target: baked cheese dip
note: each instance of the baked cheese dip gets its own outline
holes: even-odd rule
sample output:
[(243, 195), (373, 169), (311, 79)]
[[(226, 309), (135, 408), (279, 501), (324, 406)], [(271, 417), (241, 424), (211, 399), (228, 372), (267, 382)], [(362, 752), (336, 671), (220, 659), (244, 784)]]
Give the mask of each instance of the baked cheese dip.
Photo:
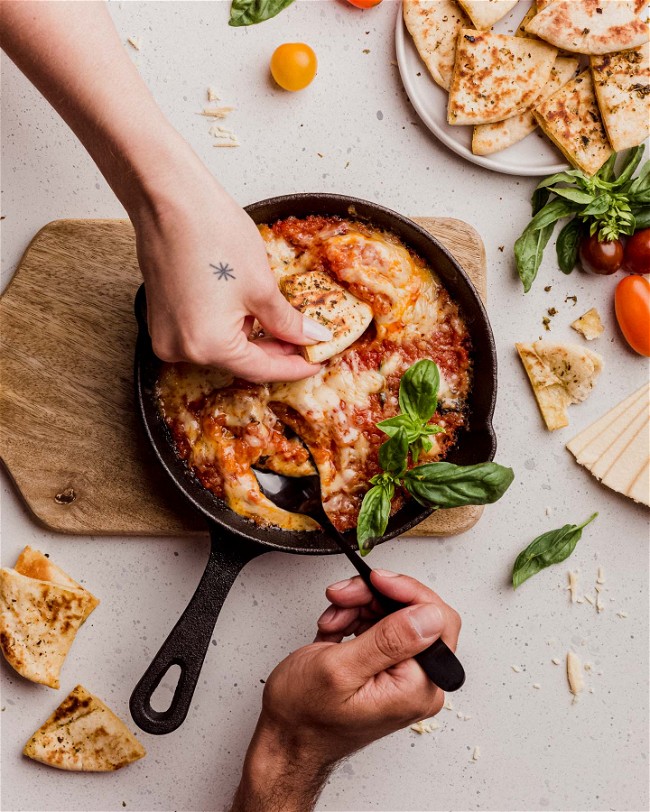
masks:
[[(162, 363), (157, 388), (158, 403), (177, 452), (203, 485), (237, 512), (261, 525), (273, 525), (292, 531), (319, 528), (311, 518), (281, 510), (261, 493), (253, 468), (296, 477), (313, 474), (316, 464), (320, 478), (324, 510), (340, 531), (355, 527), (363, 496), (369, 488), (369, 479), (379, 472), (378, 448), (388, 438), (375, 424), (399, 413), (398, 394), (401, 376), (416, 360), (431, 359), (439, 366), (440, 380), (437, 411), (430, 420), (445, 430), (431, 437), (434, 447), (417, 462), (438, 461), (446, 456), (467, 419), (465, 406), (471, 383), (470, 337), (461, 314), (433, 270), (394, 235), (356, 221), (334, 217), (311, 216), (304, 219), (288, 218), (260, 228), (272, 269), (283, 292), (296, 291), (311, 297), (309, 315), (332, 329), (335, 354), (326, 359), (317, 375), (293, 383), (251, 384), (222, 370), (181, 363)], [(392, 503), (393, 514), (409, 496), (398, 489)], [(368, 311), (367, 326), (359, 336), (360, 315)], [(321, 301), (312, 293), (322, 291)]]

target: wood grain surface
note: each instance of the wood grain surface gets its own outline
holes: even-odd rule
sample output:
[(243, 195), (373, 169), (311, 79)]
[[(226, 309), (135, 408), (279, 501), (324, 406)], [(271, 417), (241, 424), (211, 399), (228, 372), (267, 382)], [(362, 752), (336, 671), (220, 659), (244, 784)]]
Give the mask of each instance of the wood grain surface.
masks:
[[(133, 397), (133, 359), (136, 331), (132, 300), (141, 281), (135, 254), (133, 231), (128, 220), (58, 220), (47, 225), (33, 238), (0, 302), (0, 456), (32, 514), (50, 529), (67, 533), (89, 535), (192, 535), (205, 532), (201, 517), (188, 508), (158, 466), (140, 432)], [(474, 282), (482, 297), (486, 298), (485, 251), (476, 230), (461, 221), (443, 218), (413, 218), (451, 250)], [(439, 511), (406, 535), (447, 536), (465, 531), (475, 524), (482, 512), (481, 506)]]

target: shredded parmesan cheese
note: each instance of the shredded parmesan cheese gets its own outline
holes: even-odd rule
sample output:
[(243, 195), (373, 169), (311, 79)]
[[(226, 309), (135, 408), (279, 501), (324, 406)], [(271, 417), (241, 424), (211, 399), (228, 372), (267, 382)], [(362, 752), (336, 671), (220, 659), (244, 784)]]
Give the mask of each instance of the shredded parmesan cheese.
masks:
[(590, 596), (586, 594), (585, 593), (584, 598), (585, 600), (592, 605), (596, 604), (595, 603), (594, 599)]
[(600, 613), (604, 611), (605, 607), (601, 600), (601, 596), (600, 592), (597, 593), (596, 604), (596, 608), (598, 613)]
[(237, 139), (236, 135), (231, 131), (217, 124), (211, 126), (209, 130), (209, 134), (218, 139), (228, 139), (232, 141), (236, 141)]
[(521, 672), (521, 668), (519, 666), (513, 665), (511, 666), (512, 670), (516, 673), (520, 673)]
[(566, 656), (567, 676), (569, 688), (574, 697), (575, 702), (578, 695), (584, 688), (584, 679), (580, 660), (574, 652), (569, 651)]
[(207, 90), (207, 101), (209, 102), (213, 102), (221, 100), (219, 96), (216, 92), (213, 87), (209, 86)]
[(541, 684), (537, 683), (533, 683), (532, 686), (535, 689), (539, 689), (541, 688)]
[(426, 733), (430, 733), (436, 730), (440, 727), (438, 723), (434, 721), (427, 722), (421, 721), (413, 725), (412, 724), (410, 729), (417, 733), (421, 735)]
[(446, 700), (443, 706), (444, 709), (450, 710), (450, 711), (454, 709), (453, 704), (448, 700)]
[(476, 762), (477, 761), (479, 760), (480, 756), (480, 751), (479, 746), (475, 746), (474, 749), (472, 756), (472, 761)]
[(628, 617), (628, 613), (625, 611), (619, 611), (616, 615), (620, 618), (626, 618)]
[(129, 37), (127, 40), (128, 44), (130, 44), (135, 50), (140, 51), (141, 49), (141, 41), (139, 37)]
[(213, 144), (214, 147), (223, 148), (239, 147), (241, 144), (237, 141), (221, 141)]
[(570, 571), (568, 574), (568, 578), (569, 584), (567, 588), (570, 593), (570, 599), (572, 603), (576, 603), (577, 577), (577, 573)]
[(605, 579), (604, 568), (600, 565), (598, 569), (597, 580), (597, 584), (603, 584), (605, 583)]
[(198, 115), (219, 119), (225, 119), (229, 113), (236, 109), (233, 107), (221, 107), (217, 108), (204, 108)]
[(553, 658), (552, 661), (552, 663), (556, 665), (560, 665), (561, 661), (559, 658)]

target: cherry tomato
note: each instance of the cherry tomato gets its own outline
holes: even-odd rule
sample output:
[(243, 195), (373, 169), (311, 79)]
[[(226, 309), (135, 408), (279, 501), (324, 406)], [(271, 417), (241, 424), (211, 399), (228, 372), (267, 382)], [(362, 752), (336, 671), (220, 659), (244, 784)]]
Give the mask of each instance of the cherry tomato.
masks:
[(309, 85), (315, 77), (317, 69), (317, 58), (311, 47), (304, 43), (286, 43), (279, 46), (273, 53), (270, 64), (270, 68), (273, 78), (279, 86), (288, 91), (300, 91)]
[(629, 273), (644, 274), (650, 273), (650, 228), (646, 228), (638, 231), (631, 237), (629, 238), (625, 247), (624, 256), (623, 269)]
[(354, 6), (361, 9), (367, 9), (375, 6), (379, 4), (382, 0), (348, 0), (349, 3)]
[(623, 262), (624, 252), (622, 243), (618, 240), (603, 242), (598, 241), (597, 234), (583, 237), (580, 244), (579, 255), (582, 266), (585, 270), (595, 274), (608, 275), (614, 273), (619, 270)]
[(645, 356), (650, 356), (650, 282), (645, 276), (632, 275), (624, 278), (618, 283), (615, 293), (615, 310), (618, 323), (621, 330), (629, 345), (638, 353)]

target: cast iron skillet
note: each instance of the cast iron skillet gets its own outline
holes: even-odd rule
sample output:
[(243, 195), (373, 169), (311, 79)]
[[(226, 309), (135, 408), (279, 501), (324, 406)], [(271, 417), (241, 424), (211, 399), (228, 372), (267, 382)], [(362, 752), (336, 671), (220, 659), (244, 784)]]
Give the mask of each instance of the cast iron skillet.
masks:
[[(202, 485), (175, 454), (168, 431), (156, 407), (155, 388), (160, 362), (153, 353), (146, 323), (146, 304), (143, 286), (136, 296), (135, 308), (139, 326), (135, 363), (136, 398), (146, 434), (160, 463), (190, 504), (204, 515), (211, 538), (211, 550), (204, 574), (186, 609), (137, 685), (130, 699), (131, 714), (138, 727), (152, 734), (166, 734), (179, 727), (186, 717), (218, 615), (239, 572), (248, 561), (265, 552), (272, 551), (311, 555), (340, 553), (334, 542), (320, 532), (290, 532), (272, 527), (261, 527), (234, 512)], [(333, 215), (360, 220), (394, 233), (434, 268), (452, 297), (460, 306), (470, 332), (473, 346), (474, 376), (469, 402), (470, 422), (447, 459), (458, 464), (470, 464), (492, 460), (496, 450), (496, 440), (491, 423), (497, 388), (496, 350), (486, 311), (474, 287), (454, 257), (429, 233), (402, 215), (368, 201), (339, 195), (304, 193), (271, 198), (245, 207), (255, 223), (270, 223), (290, 216), (305, 217), (311, 214)], [(410, 500), (391, 518), (383, 541), (399, 536), (426, 518), (433, 511)], [(151, 707), (151, 697), (169, 668), (175, 664), (180, 666), (181, 672), (170, 707), (162, 713)], [(349, 543), (355, 544), (352, 530)]]

